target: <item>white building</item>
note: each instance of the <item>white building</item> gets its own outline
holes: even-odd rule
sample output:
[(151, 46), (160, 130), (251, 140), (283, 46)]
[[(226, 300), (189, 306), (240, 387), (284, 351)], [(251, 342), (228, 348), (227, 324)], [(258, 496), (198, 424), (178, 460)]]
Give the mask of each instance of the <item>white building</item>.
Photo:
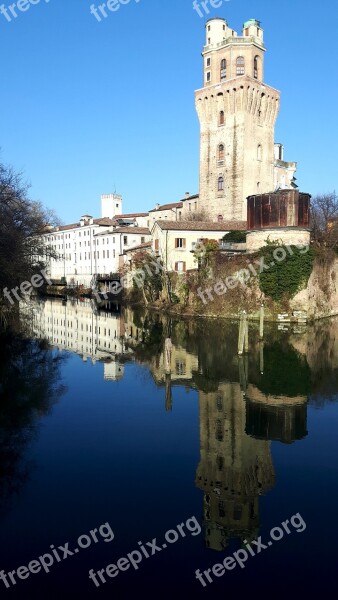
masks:
[(57, 227), (48, 231), (45, 235), (45, 243), (55, 251), (57, 258), (50, 260), (48, 272), (50, 279), (59, 281), (63, 280), (68, 284), (83, 285), (87, 287), (95, 287), (96, 275), (115, 273), (119, 272), (119, 256), (128, 248), (142, 244), (152, 239), (148, 227), (139, 227), (147, 222), (148, 213), (140, 213), (136, 215), (122, 215), (122, 197), (112, 194), (101, 196), (102, 214), (101, 219), (95, 219), (90, 215), (83, 215), (77, 223)]

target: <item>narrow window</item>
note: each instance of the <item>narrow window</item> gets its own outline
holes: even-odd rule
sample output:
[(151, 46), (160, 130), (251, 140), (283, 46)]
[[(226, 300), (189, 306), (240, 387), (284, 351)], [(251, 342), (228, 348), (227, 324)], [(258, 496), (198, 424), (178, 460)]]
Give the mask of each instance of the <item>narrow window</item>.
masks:
[(222, 59), (221, 61), (220, 72), (220, 80), (222, 81), (226, 79), (226, 59)]
[(211, 72), (209, 72), (211, 71), (207, 72), (207, 82), (210, 82), (211, 80)]
[(209, 66), (210, 68), (211, 63), (211, 59), (209, 58), (207, 58), (207, 64), (206, 62), (208, 68)]
[(220, 125), (224, 125), (225, 121), (225, 118), (224, 111), (220, 111), (219, 116), (219, 123)]
[(218, 148), (218, 159), (219, 161), (223, 161), (224, 159), (224, 145), (222, 144), (220, 144)]
[(258, 79), (258, 56), (255, 56), (254, 61), (254, 78), (257, 79)]
[(224, 189), (224, 180), (223, 176), (220, 176), (218, 179), (218, 191), (223, 191)]
[(244, 75), (245, 73), (245, 60), (243, 56), (239, 56), (236, 60), (236, 75), (239, 76)]

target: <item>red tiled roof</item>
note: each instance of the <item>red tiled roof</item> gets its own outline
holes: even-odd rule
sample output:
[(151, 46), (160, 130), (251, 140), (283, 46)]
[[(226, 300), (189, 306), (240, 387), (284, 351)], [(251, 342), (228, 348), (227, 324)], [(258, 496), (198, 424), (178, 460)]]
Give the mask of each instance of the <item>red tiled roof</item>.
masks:
[(149, 213), (153, 212), (157, 212), (161, 211), (168, 210), (175, 208), (180, 208), (184, 205), (183, 204), (182, 202), (179, 202), (175, 203), (167, 204), (160, 206), (157, 210), (156, 208), (149, 211)]
[(116, 215), (115, 218), (116, 219), (132, 218), (137, 217), (147, 217), (149, 213), (148, 212), (146, 213), (136, 213), (120, 215)]
[(150, 231), (148, 228), (134, 227), (122, 227), (115, 229), (112, 233), (112, 234), (117, 233), (132, 233), (142, 235), (150, 235)]
[(195, 231), (215, 231), (224, 232), (236, 230), (247, 230), (247, 221), (234, 221), (212, 222), (200, 222), (170, 221), (161, 220), (156, 222), (155, 227), (156, 223), (162, 230)]
[(125, 254), (136, 250), (141, 249), (151, 248), (152, 246), (152, 241), (150, 241), (133, 247), (128, 249), (124, 250), (123, 254)]

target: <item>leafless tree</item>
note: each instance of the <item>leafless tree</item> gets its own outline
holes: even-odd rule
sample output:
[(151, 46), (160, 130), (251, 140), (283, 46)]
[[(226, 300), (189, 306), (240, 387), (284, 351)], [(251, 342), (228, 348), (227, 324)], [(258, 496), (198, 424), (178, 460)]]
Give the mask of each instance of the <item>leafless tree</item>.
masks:
[(317, 243), (333, 248), (338, 248), (338, 196), (334, 190), (333, 192), (325, 194), (320, 194), (312, 198), (311, 203), (311, 222), (313, 233), (313, 238)]
[(202, 209), (198, 211), (193, 211), (184, 213), (181, 218), (180, 221), (185, 222), (209, 222), (210, 218), (209, 214), (204, 210), (206, 209)]
[(22, 174), (16, 172), (11, 168), (0, 163), (0, 312), (3, 298), (3, 292), (4, 288), (12, 289), (24, 282), (30, 280), (33, 275), (44, 269), (52, 253), (51, 249), (46, 246), (43, 235), (50, 226), (54, 226), (59, 223), (54, 213), (45, 209), (40, 203), (32, 200), (28, 197), (29, 186), (24, 182)]

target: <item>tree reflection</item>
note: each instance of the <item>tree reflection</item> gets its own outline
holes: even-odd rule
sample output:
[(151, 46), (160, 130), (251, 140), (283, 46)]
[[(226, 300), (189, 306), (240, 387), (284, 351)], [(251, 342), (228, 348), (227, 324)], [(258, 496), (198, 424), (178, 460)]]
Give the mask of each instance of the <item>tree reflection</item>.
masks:
[(0, 512), (7, 509), (14, 494), (19, 493), (23, 485), (28, 479), (31, 466), (25, 456), (28, 446), (35, 436), (40, 417), (50, 413), (52, 406), (66, 390), (60, 383), (60, 362), (65, 359), (58, 354), (52, 351), (44, 340), (32, 340), (19, 333), (11, 331), (0, 331)]

